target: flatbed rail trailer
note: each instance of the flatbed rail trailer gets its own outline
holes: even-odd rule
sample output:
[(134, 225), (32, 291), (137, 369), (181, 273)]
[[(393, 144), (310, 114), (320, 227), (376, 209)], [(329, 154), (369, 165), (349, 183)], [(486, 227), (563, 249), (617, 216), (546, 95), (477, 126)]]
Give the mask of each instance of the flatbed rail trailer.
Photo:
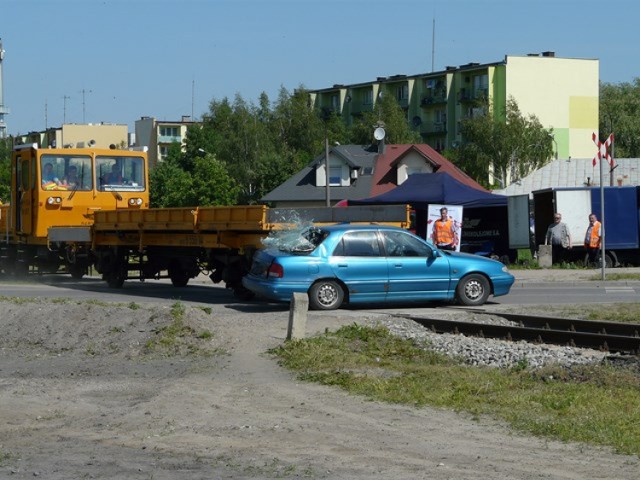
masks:
[(261, 205), (246, 206), (227, 206), (98, 211), (94, 213), (93, 225), (86, 227), (63, 227), (50, 229), (50, 240), (54, 243), (73, 244), (72, 249), (92, 258), (92, 264), (112, 288), (121, 287), (126, 279), (150, 279), (169, 278), (174, 286), (186, 286), (189, 280), (203, 273), (208, 274), (214, 283), (223, 282), (237, 293), (244, 292), (240, 279), (248, 272), (253, 253), (264, 246), (263, 240), (274, 232), (293, 229), (312, 222), (316, 225), (343, 223), (380, 223), (408, 228), (410, 221), (410, 210), (408, 206), (370, 206), (339, 208), (272, 209)]
[(174, 285), (183, 286), (200, 273), (207, 273), (215, 283), (224, 281), (229, 288), (241, 290), (241, 277), (247, 273), (254, 251), (262, 247), (262, 240), (273, 232), (312, 222), (317, 225), (341, 223), (383, 223), (409, 228), (410, 214), (408, 206), (378, 206), (335, 208), (272, 209), (260, 205), (150, 209), (149, 201), (148, 161), (145, 148), (118, 149), (84, 148), (44, 148), (36, 144), (15, 146), (11, 159), (11, 200), (0, 207), (0, 273), (19, 275), (30, 273), (67, 273), (78, 279), (83, 277), (93, 266), (112, 287), (121, 287), (128, 278), (147, 279), (170, 278)]

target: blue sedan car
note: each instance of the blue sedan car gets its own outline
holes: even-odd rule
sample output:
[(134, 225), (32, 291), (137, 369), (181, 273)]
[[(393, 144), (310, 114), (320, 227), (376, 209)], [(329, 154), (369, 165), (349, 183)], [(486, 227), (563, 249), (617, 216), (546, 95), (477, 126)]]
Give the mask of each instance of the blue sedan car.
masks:
[(352, 304), (368, 302), (455, 301), (463, 305), (476, 306), (484, 304), (490, 295), (498, 296), (507, 294), (514, 281), (506, 266), (497, 261), (474, 255), (440, 250), (404, 229), (377, 225), (343, 225), (323, 227), (309, 227), (299, 235), (291, 236), (278, 246), (256, 251), (250, 272), (243, 280), (243, 286), (257, 295), (278, 301), (290, 301), (294, 292), (308, 293), (310, 308), (318, 310), (338, 309), (345, 302)]

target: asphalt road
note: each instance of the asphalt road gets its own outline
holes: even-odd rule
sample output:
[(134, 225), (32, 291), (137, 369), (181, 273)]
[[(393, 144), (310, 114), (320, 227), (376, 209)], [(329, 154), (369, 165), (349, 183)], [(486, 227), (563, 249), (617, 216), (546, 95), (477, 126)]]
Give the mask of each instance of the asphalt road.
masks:
[[(270, 303), (261, 300), (241, 301), (235, 299), (231, 291), (213, 283), (206, 277), (202, 276), (192, 281), (186, 288), (174, 288), (168, 280), (154, 280), (142, 282), (131, 280), (127, 281), (122, 289), (111, 289), (102, 281), (94, 277), (76, 281), (65, 275), (40, 276), (24, 282), (0, 281), (0, 296), (67, 298), (75, 300), (95, 300), (126, 303), (135, 302), (159, 302), (172, 303), (176, 301), (210, 306), (215, 309), (219, 308), (250, 312), (288, 310), (288, 305)], [(549, 270), (515, 271), (516, 282), (508, 295), (489, 299), (487, 307), (499, 305), (531, 305), (625, 303), (640, 301), (640, 281), (608, 281), (596, 280), (598, 271), (584, 272)], [(428, 309), (433, 308), (433, 304), (409, 305), (380, 305), (348, 307), (344, 310), (356, 313), (363, 310), (394, 311)]]

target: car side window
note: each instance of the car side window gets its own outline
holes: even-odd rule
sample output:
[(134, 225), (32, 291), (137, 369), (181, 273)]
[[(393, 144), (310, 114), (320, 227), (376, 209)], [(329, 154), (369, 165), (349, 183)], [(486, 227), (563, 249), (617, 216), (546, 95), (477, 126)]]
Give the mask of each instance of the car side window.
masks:
[(372, 231), (358, 231), (356, 232), (348, 232), (344, 234), (340, 242), (336, 247), (333, 253), (333, 256), (346, 256), (369, 257), (380, 256), (380, 248), (376, 232)]
[(383, 231), (382, 233), (387, 256), (392, 257), (427, 257), (431, 255), (432, 251), (429, 246), (419, 240), (408, 234), (403, 232)]

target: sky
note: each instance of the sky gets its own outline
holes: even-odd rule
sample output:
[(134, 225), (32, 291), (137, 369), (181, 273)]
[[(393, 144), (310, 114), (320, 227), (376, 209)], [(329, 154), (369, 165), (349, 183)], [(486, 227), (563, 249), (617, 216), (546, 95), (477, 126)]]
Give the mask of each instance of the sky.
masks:
[(4, 106), (12, 112), (5, 116), (8, 134), (22, 134), (68, 123), (100, 123), (127, 124), (132, 133), (136, 120), (145, 115), (168, 121), (178, 121), (186, 114), (198, 119), (208, 111), (210, 101), (238, 96), (255, 104), (263, 91), (274, 101), (283, 87), (291, 93), (297, 88), (319, 89), (338, 84), (368, 83), (381, 76), (422, 74), (472, 62), (490, 63), (504, 60), (505, 55), (524, 55), (552, 50), (558, 57), (600, 59), (600, 81), (611, 83), (633, 82), (640, 74), (638, 47), (640, 43), (640, 2), (636, 0), (610, 0), (606, 2), (587, 0), (0, 0), (0, 37), (6, 54), (2, 65)]

